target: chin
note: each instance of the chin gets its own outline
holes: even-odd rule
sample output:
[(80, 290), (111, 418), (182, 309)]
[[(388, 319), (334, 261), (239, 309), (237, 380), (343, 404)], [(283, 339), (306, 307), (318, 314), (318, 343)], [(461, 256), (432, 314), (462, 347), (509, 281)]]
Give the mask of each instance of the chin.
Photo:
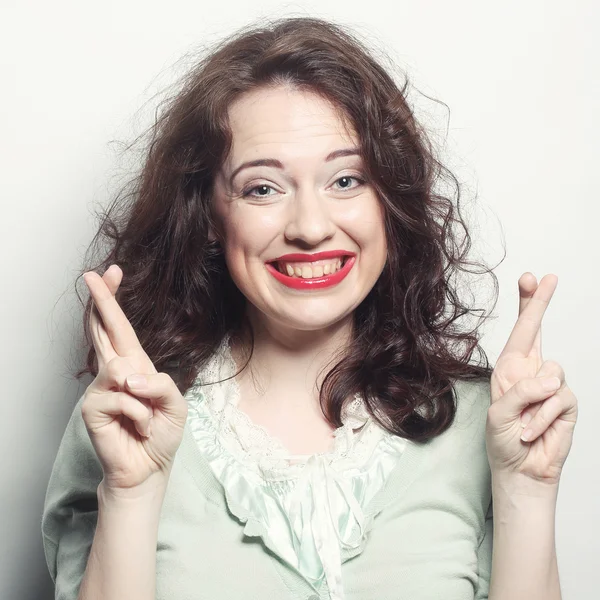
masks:
[(315, 310), (311, 310), (310, 306), (307, 306), (302, 309), (288, 312), (274, 312), (266, 313), (270, 319), (275, 321), (282, 326), (301, 331), (319, 331), (332, 327), (353, 313), (354, 307), (350, 307), (343, 311), (337, 310)]

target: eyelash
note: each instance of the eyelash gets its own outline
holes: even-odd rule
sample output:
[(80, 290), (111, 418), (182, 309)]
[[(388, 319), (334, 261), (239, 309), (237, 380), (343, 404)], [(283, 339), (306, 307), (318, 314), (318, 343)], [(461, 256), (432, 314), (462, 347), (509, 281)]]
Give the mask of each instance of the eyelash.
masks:
[[(251, 192), (259, 188), (264, 187), (275, 189), (273, 187), (266, 184), (261, 184), (247, 189), (242, 192), (243, 197), (247, 197), (250, 196), (258, 198), (267, 198), (271, 195), (256, 196), (252, 196)], [(359, 182), (359, 185), (363, 185), (366, 181), (365, 179), (355, 176), (346, 175), (338, 178), (336, 182), (342, 179), (353, 179)], [(346, 188), (339, 191), (351, 190), (355, 188)]]

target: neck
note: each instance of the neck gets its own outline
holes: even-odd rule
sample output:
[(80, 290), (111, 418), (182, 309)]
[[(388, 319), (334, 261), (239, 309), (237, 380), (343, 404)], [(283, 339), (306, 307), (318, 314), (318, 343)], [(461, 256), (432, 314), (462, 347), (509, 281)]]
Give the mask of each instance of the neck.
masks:
[[(312, 403), (319, 407), (319, 392), (323, 380), (331, 368), (342, 358), (343, 352), (351, 340), (353, 321), (352, 314), (324, 329), (308, 331), (287, 328), (255, 314), (250, 309), (248, 315), (250, 324), (254, 333), (254, 349), (247, 366), (237, 378), (251, 380), (257, 395), (269, 402), (269, 398), (278, 398), (278, 402), (286, 400), (293, 404), (306, 404), (307, 394)], [(232, 338), (231, 343), (232, 355), (239, 369), (247, 363), (250, 352), (250, 338), (247, 333)]]

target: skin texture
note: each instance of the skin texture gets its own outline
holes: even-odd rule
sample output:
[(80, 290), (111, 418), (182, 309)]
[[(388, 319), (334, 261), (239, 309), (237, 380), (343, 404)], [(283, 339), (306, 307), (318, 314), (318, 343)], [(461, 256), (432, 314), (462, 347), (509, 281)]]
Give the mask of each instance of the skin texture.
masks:
[[(558, 485), (562, 468), (570, 449), (578, 410), (576, 398), (566, 381), (564, 371), (558, 362), (544, 359), (542, 355), (541, 328), (544, 315), (557, 287), (558, 279), (555, 275), (545, 275), (539, 283), (528, 274), (524, 274), (519, 281), (520, 297), (518, 319), (496, 363), (491, 380), (491, 406), (488, 412), (486, 443), (491, 470), (496, 476), (551, 487)], [(555, 377), (555, 385), (544, 388), (544, 380)], [(524, 432), (522, 424), (528, 414), (533, 418)], [(522, 437), (530, 427), (535, 434), (523, 441)]]
[[(241, 97), (229, 108), (230, 123), (233, 133), (233, 146), (216, 180), (213, 207), (219, 230), (212, 234), (221, 241), (231, 278), (249, 301), (247, 315), (257, 335), (250, 367), (238, 377), (242, 398), (239, 407), (276, 437), (280, 437), (291, 452), (303, 453), (323, 451), (329, 447), (331, 428), (324, 420), (317, 400), (322, 371), (351, 333), (351, 315), (375, 284), (385, 264), (387, 253), (383, 210), (373, 187), (354, 178), (364, 179), (360, 156), (339, 157), (327, 162), (325, 157), (334, 150), (357, 147), (358, 138), (329, 103), (314, 93), (281, 87), (253, 91)], [(293, 252), (313, 253), (341, 248), (356, 253), (356, 262), (347, 277), (336, 286), (319, 290), (295, 290), (282, 285), (266, 269), (265, 262)], [(230, 181), (233, 171), (244, 162), (263, 158), (277, 158), (285, 167), (259, 166), (243, 169)], [(233, 353), (239, 365), (242, 349), (234, 344)]]

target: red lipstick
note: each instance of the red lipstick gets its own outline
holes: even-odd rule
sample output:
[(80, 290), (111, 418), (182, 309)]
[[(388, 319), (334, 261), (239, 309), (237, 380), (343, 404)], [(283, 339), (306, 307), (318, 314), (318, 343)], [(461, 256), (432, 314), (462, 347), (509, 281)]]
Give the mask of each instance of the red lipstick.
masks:
[(320, 289), (336, 285), (342, 281), (348, 274), (352, 268), (356, 260), (356, 254), (341, 250), (335, 250), (331, 251), (326, 251), (313, 254), (305, 254), (297, 253), (284, 255), (272, 262), (280, 261), (291, 262), (311, 262), (333, 258), (348, 257), (342, 268), (333, 274), (317, 277), (305, 279), (301, 277), (291, 277), (286, 274), (282, 273), (270, 263), (266, 263), (267, 270), (281, 283), (293, 289), (303, 290)]
[(324, 251), (312, 254), (296, 253), (283, 255), (269, 262), (283, 261), (292, 262), (311, 262), (333, 258), (338, 258), (348, 256), (354, 256), (354, 253), (342, 250), (333, 250), (329, 251)]

